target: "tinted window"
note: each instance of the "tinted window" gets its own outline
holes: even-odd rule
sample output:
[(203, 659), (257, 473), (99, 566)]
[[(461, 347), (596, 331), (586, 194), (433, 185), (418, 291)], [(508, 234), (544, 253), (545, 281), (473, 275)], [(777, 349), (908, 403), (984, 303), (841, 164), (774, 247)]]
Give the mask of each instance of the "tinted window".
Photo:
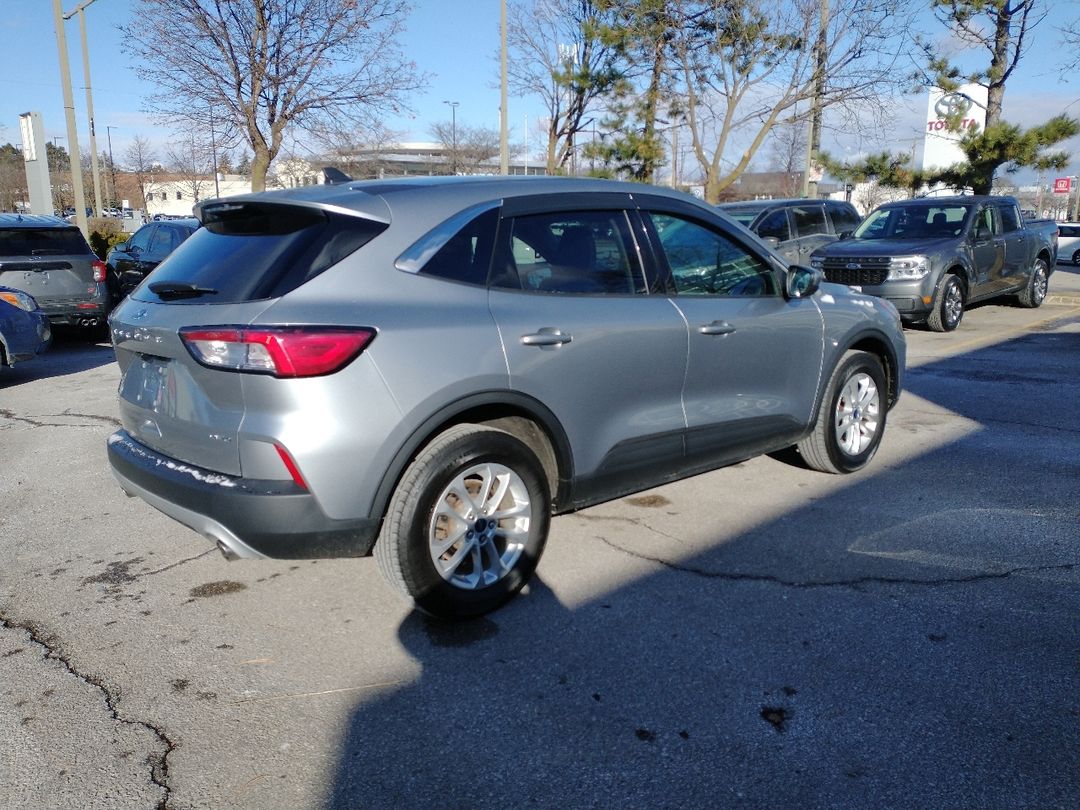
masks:
[(175, 229), (164, 227), (158, 227), (153, 237), (150, 242), (150, 246), (148, 252), (154, 255), (166, 255), (170, 253), (179, 245), (180, 239)]
[(750, 227), (754, 221), (761, 213), (763, 209), (759, 206), (753, 207), (736, 208), (721, 207), (721, 211), (730, 217), (746, 227)]
[(1080, 227), (1059, 226), (1059, 235), (1061, 236), (1074, 237), (1080, 235)]
[(12, 228), (0, 230), (0, 256), (59, 255), (85, 254), (91, 252), (80, 231), (76, 228)]
[(486, 283), (496, 228), (498, 223), (498, 211), (493, 209), (477, 216), (449, 240), (422, 266), (420, 273), (450, 280), (482, 285)]
[(672, 275), (677, 294), (683, 295), (761, 296), (775, 294), (776, 288), (772, 273), (763, 261), (746, 250), (743, 246), (721, 233), (697, 222), (668, 214), (651, 213), (651, 218)]
[(852, 231), (856, 228), (860, 221), (857, 211), (851, 205), (836, 203), (826, 203), (826, 210), (828, 211), (835, 233), (838, 234), (848, 231)]
[(765, 216), (755, 229), (759, 236), (763, 238), (770, 237), (776, 238), (778, 241), (783, 242), (790, 239), (788, 218), (786, 209), (778, 209), (771, 212)]
[(1002, 231), (1006, 233), (1017, 230), (1021, 227), (1017, 210), (1014, 206), (1008, 205), (998, 207), (1002, 225)]
[(159, 226), (152, 225), (140, 229), (129, 241), (129, 250), (134, 249), (137, 251), (144, 251), (148, 250), (150, 241), (152, 236)]
[[(313, 208), (267, 203), (221, 203), (208, 204), (203, 210), (203, 227), (198, 230), (150, 275), (134, 296), (145, 300), (167, 300), (172, 303), (228, 303), (277, 297), (283, 295), (321, 273), (361, 247), (386, 228), (385, 224)], [(212, 289), (214, 293), (192, 298), (158, 297), (149, 289), (149, 285), (169, 282)]]
[(1000, 222), (994, 215), (994, 209), (991, 207), (986, 207), (980, 210), (976, 218), (975, 227), (978, 233), (1000, 234)]
[(560, 293), (631, 293), (644, 291), (643, 279), (636, 259), (625, 214), (620, 211), (591, 211), (520, 216), (512, 220), (509, 249), (500, 261), (500, 270), (492, 282), (496, 286)]
[(790, 209), (794, 231), (799, 238), (817, 234), (828, 234), (829, 230), (825, 219), (824, 208), (820, 205), (812, 206), (797, 206)]

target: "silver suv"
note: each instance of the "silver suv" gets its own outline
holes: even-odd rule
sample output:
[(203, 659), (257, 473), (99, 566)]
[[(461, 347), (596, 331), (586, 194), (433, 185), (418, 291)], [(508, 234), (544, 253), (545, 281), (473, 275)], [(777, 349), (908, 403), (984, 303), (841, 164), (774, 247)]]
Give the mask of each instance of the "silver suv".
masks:
[(475, 616), (503, 604), (529, 580), (544, 548), (550, 517), (764, 453), (795, 447), (805, 465), (835, 474), (859, 470), (873, 457), (900, 389), (906, 349), (896, 310), (889, 303), (822, 282), (820, 272), (786, 264), (746, 230), (687, 195), (649, 186), (560, 178), (425, 178), (349, 183), (207, 201), (197, 207), (203, 226), (139, 285), (111, 316), (112, 336), (122, 373), (118, 399), (124, 427), (108, 439), (109, 460), (122, 488), (216, 542), (228, 557), (309, 558), (374, 555), (386, 577), (424, 611), (443, 616)]

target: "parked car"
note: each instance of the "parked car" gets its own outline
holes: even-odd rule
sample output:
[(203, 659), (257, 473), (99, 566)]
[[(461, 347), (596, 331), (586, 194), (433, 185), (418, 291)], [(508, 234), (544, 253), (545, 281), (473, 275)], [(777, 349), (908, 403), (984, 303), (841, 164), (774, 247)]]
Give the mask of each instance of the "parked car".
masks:
[(1080, 265), (1080, 223), (1070, 222), (1058, 223), (1058, 255), (1063, 259), (1071, 261), (1075, 265)]
[(862, 219), (852, 204), (843, 201), (807, 199), (785, 199), (729, 203), (718, 206), (723, 212), (751, 230), (777, 251), (790, 263), (806, 263), (814, 250), (854, 231)]
[(0, 368), (12, 366), (32, 359), (46, 350), (51, 342), (51, 330), (48, 318), (42, 311), (33, 297), (24, 292), (7, 287), (0, 286)]
[(200, 225), (196, 218), (151, 222), (140, 227), (128, 241), (114, 246), (106, 257), (109, 290), (114, 305), (131, 292), (145, 277), (152, 270), (186, 240)]
[(109, 301), (106, 282), (106, 266), (93, 252), (78, 228), (57, 217), (16, 214), (0, 214), (0, 284), (25, 292), (34, 297), (53, 325), (69, 325), (92, 328), (104, 325)]
[(957, 328), (969, 303), (1015, 294), (1022, 306), (1039, 307), (1045, 298), (1057, 251), (1057, 224), (1048, 220), (1023, 221), (1015, 198), (990, 196), (962, 196), (917, 199), (887, 203), (869, 214), (851, 238), (821, 247), (811, 256), (811, 266), (824, 271), (827, 280), (852, 285), (869, 294), (886, 298), (896, 306), (906, 323), (925, 322), (933, 331), (951, 331)]
[(892, 305), (822, 281), (819, 271), (787, 265), (735, 222), (686, 194), (650, 186), (580, 179), (434, 177), (318, 186), (199, 203), (200, 228), (119, 305), (109, 320), (121, 374), (119, 406), (123, 427), (108, 439), (108, 458), (121, 487), (214, 541), (228, 557), (312, 558), (374, 554), (387, 579), (426, 612), (464, 617), (495, 609), (528, 581), (544, 548), (550, 517), (793, 445), (810, 467), (835, 474), (860, 470), (874, 457), (902, 383), (906, 342)]

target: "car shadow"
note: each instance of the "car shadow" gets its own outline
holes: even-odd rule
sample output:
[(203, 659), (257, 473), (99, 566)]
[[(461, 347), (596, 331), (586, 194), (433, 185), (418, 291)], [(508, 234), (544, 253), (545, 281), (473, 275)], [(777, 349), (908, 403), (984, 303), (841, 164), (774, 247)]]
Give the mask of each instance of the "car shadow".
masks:
[(45, 352), (33, 359), (0, 371), (0, 388), (8, 388), (38, 380), (75, 374), (115, 362), (115, 352), (107, 337), (90, 336), (82, 329), (58, 327), (54, 329), (51, 345)]
[[(415, 683), (356, 707), (347, 724), (326, 808), (455, 807), (961, 807), (1078, 806), (1080, 790), (1074, 754), (1080, 723), (1076, 508), (1080, 489), (1080, 334), (1044, 331), (908, 370), (907, 390), (889, 428), (925, 445), (907, 455), (886, 446), (868, 471), (821, 485), (820, 474), (798, 470), (795, 486), (820, 493), (793, 508), (725, 535), (702, 524), (702, 501), (710, 495), (739, 517), (770, 509), (789, 494), (761, 484), (775, 461), (760, 459), (657, 490), (633, 505), (601, 506), (556, 519), (548, 554), (576, 560), (605, 582), (619, 569), (619, 584), (570, 606), (538, 575), (522, 596), (493, 615), (453, 626), (413, 613), (398, 627), (398, 640), (422, 668)], [(1058, 392), (1025, 409), (1031, 389)]]

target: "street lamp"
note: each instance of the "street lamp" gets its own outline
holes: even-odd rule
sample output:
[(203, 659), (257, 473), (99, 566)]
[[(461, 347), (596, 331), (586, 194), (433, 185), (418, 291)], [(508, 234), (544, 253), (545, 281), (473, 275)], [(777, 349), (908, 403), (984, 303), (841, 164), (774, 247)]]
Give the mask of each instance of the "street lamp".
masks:
[(456, 174), (457, 143), (456, 134), (456, 109), (461, 102), (444, 100), (443, 103), (450, 106), (452, 113), (452, 174)]

